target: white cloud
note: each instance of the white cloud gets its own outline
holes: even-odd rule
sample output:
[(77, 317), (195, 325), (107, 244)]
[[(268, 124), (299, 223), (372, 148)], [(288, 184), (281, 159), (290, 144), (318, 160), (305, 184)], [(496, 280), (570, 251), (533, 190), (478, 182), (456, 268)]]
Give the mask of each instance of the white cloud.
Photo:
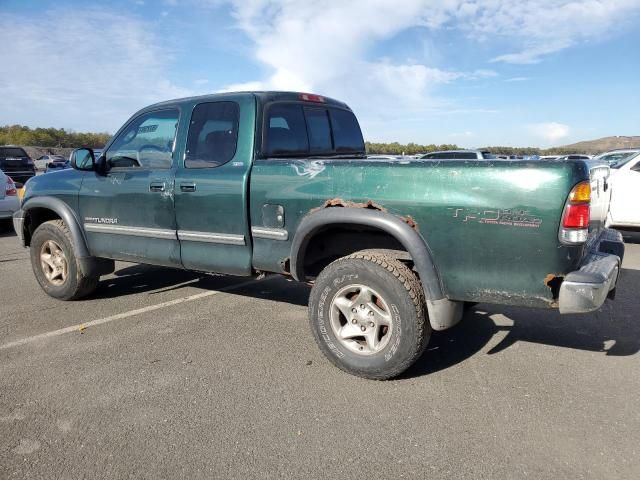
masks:
[[(262, 76), (244, 78), (224, 90), (286, 89), (311, 91), (336, 97), (349, 103), (374, 136), (388, 136), (398, 121), (413, 122), (416, 131), (422, 130), (427, 116), (496, 114), (491, 105), (461, 104), (441, 97), (441, 86), (457, 82), (487, 82), (498, 77), (498, 71), (474, 66), (465, 71), (407, 57), (381, 58), (375, 55), (375, 47), (409, 29), (424, 33), (425, 40), (437, 50), (441, 37), (462, 36), (490, 47), (482, 50), (496, 52), (496, 46), (510, 46), (495, 53), (494, 65), (499, 71), (502, 63), (534, 63), (557, 51), (622, 31), (640, 12), (640, 0), (405, 0), (400, 4), (391, 0), (188, 0), (163, 0), (159, 13), (180, 5), (193, 10), (207, 5), (207, 15), (229, 3), (238, 28), (249, 38), (251, 55), (265, 72)], [(146, 20), (126, 12), (81, 8), (58, 8), (30, 17), (0, 13), (0, 42), (4, 64), (11, 65), (11, 75), (0, 76), (0, 122), (63, 126), (81, 130), (114, 130), (136, 109), (155, 101), (198, 93), (211, 85), (219, 86), (214, 76), (208, 84), (196, 78), (184, 80), (189, 88), (178, 87), (170, 78), (174, 55), (167, 43), (176, 37), (157, 34), (158, 23), (165, 25), (174, 18)], [(524, 81), (525, 77), (513, 77), (503, 81)], [(425, 55), (443, 62), (448, 60), (436, 55)], [(480, 65), (492, 58), (477, 59)]]
[(525, 2), (516, 0), (490, 1), (483, 2), (483, 7), (471, 21), (473, 30), (480, 34), (513, 39), (515, 44), (515, 51), (496, 56), (491, 61), (520, 64), (528, 64), (540, 62), (544, 56), (584, 42), (593, 41), (612, 32), (618, 33), (632, 14), (636, 16), (640, 7), (640, 0), (529, 0)]
[(503, 80), (506, 82), (522, 82), (527, 81), (530, 79), (527, 77), (513, 77)]
[(555, 122), (543, 123), (533, 124), (528, 126), (529, 131), (535, 136), (543, 140), (548, 144), (553, 144), (562, 139), (568, 137), (571, 129), (567, 125)]
[(2, 49), (3, 65), (11, 65), (10, 75), (0, 75), (0, 123), (20, 123), (36, 126), (57, 126), (83, 131), (114, 131), (136, 110), (153, 102), (188, 95), (192, 92), (177, 86), (168, 79), (167, 71), (172, 59), (171, 52), (164, 48), (147, 24), (130, 16), (119, 15), (100, 9), (80, 10), (54, 9), (38, 19), (0, 13), (0, 45), (12, 47)]
[[(589, 41), (607, 33), (611, 25), (640, 7), (640, 0), (483, 0), (404, 0), (401, 5), (388, 0), (318, 0), (311, 2), (304, 0), (230, 0), (239, 26), (253, 42), (255, 59), (268, 69), (265, 76), (240, 85), (240, 87), (312, 91), (335, 96), (348, 102), (367, 124), (376, 118), (413, 115), (440, 108), (461, 108), (437, 97), (437, 86), (451, 82), (488, 79), (497, 76), (496, 71), (484, 69), (469, 72), (449, 71), (401, 58), (387, 59), (370, 59), (376, 44), (410, 28), (422, 28), (436, 35), (456, 31), (475, 42), (512, 45), (513, 49), (495, 57), (493, 62), (536, 63), (544, 56), (584, 41)], [(525, 77), (517, 77), (513, 81), (522, 81)], [(231, 84), (227, 90), (239, 87)]]

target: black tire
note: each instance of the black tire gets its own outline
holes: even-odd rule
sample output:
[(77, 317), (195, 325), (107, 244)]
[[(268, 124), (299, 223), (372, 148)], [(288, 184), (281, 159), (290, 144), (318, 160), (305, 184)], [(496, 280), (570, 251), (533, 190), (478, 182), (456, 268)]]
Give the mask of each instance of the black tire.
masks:
[[(66, 224), (61, 220), (46, 221), (38, 227), (32, 236), (30, 246), (30, 255), (32, 267), (36, 278), (42, 289), (50, 296), (62, 300), (76, 300), (91, 294), (97, 287), (99, 277), (90, 277), (84, 276), (79, 266), (74, 250), (70, 232)], [(63, 252), (67, 266), (65, 281), (57, 280), (61, 284), (55, 284), (48, 280), (41, 261), (41, 254), (44, 244), (49, 241), (53, 241)]]
[[(400, 261), (390, 256), (369, 251), (362, 251), (336, 260), (325, 268), (317, 278), (310, 295), (309, 308), (310, 325), (317, 344), (325, 356), (337, 367), (348, 373), (368, 379), (385, 380), (398, 376), (413, 364), (425, 350), (431, 333), (431, 327), (427, 319), (423, 289), (416, 275)], [(375, 293), (371, 301), (388, 308), (388, 318), (392, 319), (391, 327), (387, 327), (386, 340), (383, 327), (373, 326), (374, 322), (369, 324), (383, 335), (378, 351), (369, 347), (368, 337), (340, 339), (336, 330), (340, 329), (368, 328), (360, 323), (360, 318), (367, 318), (364, 311), (360, 313), (360, 293), (363, 286)], [(337, 308), (340, 299), (344, 302), (355, 301), (348, 308), (353, 314), (350, 321), (342, 312), (345, 307)], [(348, 298), (351, 289), (355, 289), (354, 297)], [(370, 352), (358, 352), (366, 347)], [(387, 311), (381, 307), (379, 311)]]

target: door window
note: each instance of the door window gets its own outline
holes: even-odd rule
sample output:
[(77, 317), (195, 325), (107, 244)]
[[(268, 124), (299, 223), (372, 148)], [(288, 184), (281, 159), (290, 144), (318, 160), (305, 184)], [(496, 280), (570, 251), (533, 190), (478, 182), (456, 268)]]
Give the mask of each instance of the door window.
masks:
[(146, 113), (133, 120), (115, 140), (106, 152), (106, 162), (112, 168), (136, 168), (167, 169), (171, 168), (174, 143), (179, 117), (179, 111), (174, 109)]
[(239, 107), (237, 103), (228, 101), (198, 104), (194, 109), (191, 120), (189, 129), (185, 159), (185, 168), (212, 168), (227, 164), (235, 155), (237, 146), (239, 119)]

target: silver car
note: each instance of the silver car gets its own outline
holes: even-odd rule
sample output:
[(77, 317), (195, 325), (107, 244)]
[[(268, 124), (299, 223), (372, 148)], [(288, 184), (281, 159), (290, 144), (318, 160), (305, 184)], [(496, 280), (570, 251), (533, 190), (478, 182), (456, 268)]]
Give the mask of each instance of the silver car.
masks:
[(11, 221), (6, 221), (11, 219), (14, 212), (20, 208), (20, 201), (18, 197), (16, 186), (12, 179), (1, 171), (0, 172), (0, 217), (1, 229), (4, 229), (5, 225), (9, 225)]
[(64, 162), (65, 158), (60, 155), (44, 155), (36, 159), (35, 162), (36, 169), (44, 171), (49, 164), (53, 162)]
[(469, 160), (474, 159), (480, 160), (487, 159), (494, 159), (497, 157), (489, 152), (477, 150), (450, 150), (448, 151), (441, 151), (433, 152), (426, 154), (421, 157), (423, 159), (465, 159)]

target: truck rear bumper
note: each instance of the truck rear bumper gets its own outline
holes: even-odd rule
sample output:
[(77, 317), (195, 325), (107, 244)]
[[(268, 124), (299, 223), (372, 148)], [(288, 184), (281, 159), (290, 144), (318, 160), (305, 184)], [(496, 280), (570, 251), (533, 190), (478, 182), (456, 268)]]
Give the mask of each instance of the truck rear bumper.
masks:
[(559, 310), (561, 314), (576, 313), (583, 313), (596, 310), (601, 307), (609, 294), (615, 287), (618, 279), (624, 253), (624, 245), (621, 234), (614, 230), (608, 229), (602, 232), (600, 237), (584, 260), (580, 269), (570, 273), (565, 278), (561, 285), (559, 295)]

